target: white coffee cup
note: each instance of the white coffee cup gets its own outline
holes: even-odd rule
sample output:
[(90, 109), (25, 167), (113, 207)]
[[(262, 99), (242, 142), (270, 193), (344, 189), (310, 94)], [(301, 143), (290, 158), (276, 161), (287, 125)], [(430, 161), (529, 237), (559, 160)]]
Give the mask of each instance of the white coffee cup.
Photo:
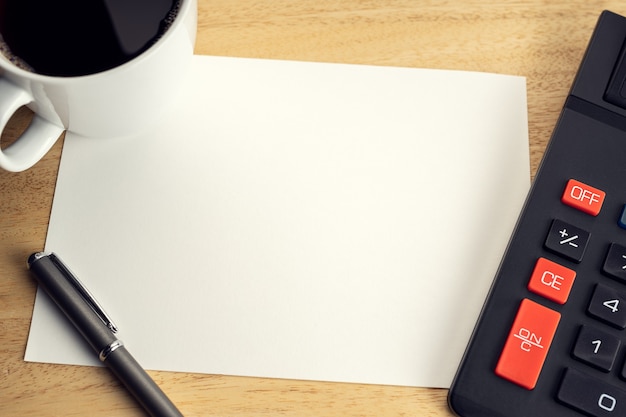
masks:
[(24, 105), (33, 110), (34, 114), (31, 124), (12, 145), (0, 151), (0, 167), (6, 170), (16, 172), (30, 168), (46, 154), (65, 130), (87, 138), (107, 138), (125, 136), (141, 131), (161, 116), (175, 98), (190, 63), (196, 38), (197, 18), (197, 0), (182, 0), (178, 13), (173, 23), (154, 45), (135, 58), (110, 70), (84, 76), (62, 77), (41, 75), (17, 67), (6, 57), (0, 54), (0, 134), (14, 113)]

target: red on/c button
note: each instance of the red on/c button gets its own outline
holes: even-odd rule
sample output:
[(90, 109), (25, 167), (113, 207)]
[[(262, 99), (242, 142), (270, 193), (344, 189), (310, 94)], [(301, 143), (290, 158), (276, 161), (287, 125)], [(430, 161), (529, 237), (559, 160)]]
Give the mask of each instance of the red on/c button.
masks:
[(563, 203), (582, 211), (593, 216), (597, 216), (601, 209), (605, 196), (605, 192), (573, 179), (570, 179), (567, 184), (561, 199)]
[(561, 314), (528, 299), (523, 299), (509, 334), (495, 371), (497, 375), (531, 391), (535, 387), (560, 320)]

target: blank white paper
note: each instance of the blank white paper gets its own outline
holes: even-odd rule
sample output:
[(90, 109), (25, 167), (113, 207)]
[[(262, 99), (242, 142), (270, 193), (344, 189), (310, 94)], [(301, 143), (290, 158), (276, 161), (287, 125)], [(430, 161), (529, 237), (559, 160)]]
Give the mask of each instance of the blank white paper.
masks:
[[(521, 77), (468, 72), (196, 56), (183, 93), (173, 111), (145, 132), (130, 138), (95, 140), (66, 135), (45, 250), (56, 252), (98, 299), (120, 328), (119, 337), (146, 369), (265, 377), (435, 387), (449, 387), (530, 185), (525, 80)], [(37, 295), (25, 360), (69, 364), (98, 364), (94, 353), (40, 290)]]

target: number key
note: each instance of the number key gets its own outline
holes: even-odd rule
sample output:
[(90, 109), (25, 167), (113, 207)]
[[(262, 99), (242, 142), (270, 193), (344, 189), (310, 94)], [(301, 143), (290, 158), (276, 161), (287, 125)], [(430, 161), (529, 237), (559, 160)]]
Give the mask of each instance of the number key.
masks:
[(626, 329), (626, 297), (618, 291), (603, 285), (599, 284), (596, 287), (588, 308), (588, 313), (592, 316), (601, 320), (619, 329)]
[(609, 416), (624, 416), (626, 412), (626, 392), (612, 385), (598, 379), (590, 377), (580, 372), (573, 369), (567, 369), (561, 384), (557, 397), (561, 402), (575, 409), (583, 412), (588, 415), (596, 417)]
[(590, 327), (582, 326), (572, 354), (578, 359), (603, 371), (607, 372), (611, 371), (617, 355), (621, 343), (619, 338), (600, 330)]
[(609, 248), (603, 267), (603, 271), (610, 276), (619, 280), (622, 282), (626, 282), (626, 247), (615, 243), (612, 243)]

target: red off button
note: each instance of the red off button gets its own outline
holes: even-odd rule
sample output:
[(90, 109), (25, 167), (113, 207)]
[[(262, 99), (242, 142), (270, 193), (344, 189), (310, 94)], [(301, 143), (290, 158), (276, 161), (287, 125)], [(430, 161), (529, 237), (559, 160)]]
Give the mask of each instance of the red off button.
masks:
[(570, 179), (562, 196), (561, 200), (563, 203), (582, 211), (593, 216), (597, 216), (601, 209), (605, 196), (605, 192), (573, 179)]

